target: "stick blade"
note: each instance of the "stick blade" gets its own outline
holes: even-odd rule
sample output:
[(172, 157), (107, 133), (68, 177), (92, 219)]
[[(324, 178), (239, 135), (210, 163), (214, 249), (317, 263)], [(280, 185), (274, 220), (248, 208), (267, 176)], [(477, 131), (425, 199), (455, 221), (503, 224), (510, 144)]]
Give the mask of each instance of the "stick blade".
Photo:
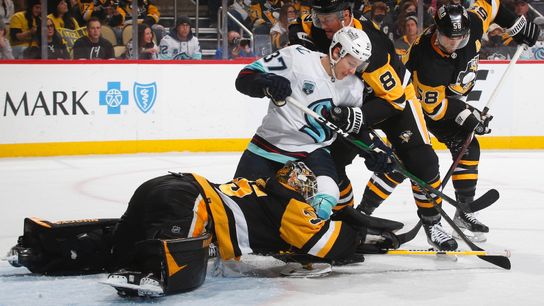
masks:
[(511, 269), (511, 263), (509, 259), (505, 256), (497, 255), (479, 255), (478, 257), (490, 263), (500, 267), (504, 269), (509, 270)]
[(490, 206), (496, 202), (500, 197), (500, 196), (499, 192), (495, 189), (490, 189), (492, 190), (489, 190), (480, 197), (468, 204), (468, 208), (467, 212), (476, 212), (480, 210), (484, 209)]

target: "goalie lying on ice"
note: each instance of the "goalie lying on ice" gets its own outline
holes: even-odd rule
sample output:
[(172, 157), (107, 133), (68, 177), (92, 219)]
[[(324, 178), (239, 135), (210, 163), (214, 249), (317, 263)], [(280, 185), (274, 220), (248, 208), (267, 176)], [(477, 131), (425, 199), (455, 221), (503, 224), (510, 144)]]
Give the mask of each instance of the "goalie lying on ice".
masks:
[(254, 181), (239, 178), (225, 184), (214, 184), (196, 174), (173, 173), (152, 179), (144, 183), (135, 191), (123, 216), (119, 219), (95, 219), (58, 222), (54, 223), (34, 218), (25, 218), (24, 233), (8, 255), (8, 259), (13, 266), (26, 266), (31, 272), (51, 275), (89, 273), (110, 271), (109, 284), (117, 288), (121, 295), (164, 295), (192, 290), (203, 284), (206, 274), (209, 243), (217, 244), (221, 260), (239, 259), (244, 253), (275, 254), (287, 252), (312, 255), (317, 260), (337, 261), (342, 260), (348, 261), (361, 249), (368, 231), (383, 233), (385, 238), (378, 241), (377, 249), (398, 247), (399, 243), (391, 232), (404, 226), (398, 222), (365, 216), (348, 206), (327, 221), (318, 218), (313, 208), (307, 203), (315, 193), (316, 181), (314, 174), (301, 162), (289, 162), (276, 173), (276, 177)]

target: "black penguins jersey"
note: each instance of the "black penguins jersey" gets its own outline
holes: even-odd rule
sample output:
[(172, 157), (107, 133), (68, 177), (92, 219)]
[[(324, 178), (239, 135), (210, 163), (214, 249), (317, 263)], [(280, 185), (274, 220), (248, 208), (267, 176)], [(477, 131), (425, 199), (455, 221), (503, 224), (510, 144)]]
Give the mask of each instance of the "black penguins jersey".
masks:
[(198, 218), (193, 218), (190, 236), (198, 236), (208, 222), (210, 213), (213, 220), (213, 231), (216, 236), (220, 257), (225, 260), (238, 258), (244, 254), (256, 253), (260, 254), (284, 252), (301, 252), (324, 258), (342, 258), (344, 254), (350, 254), (358, 242), (358, 233), (352, 226), (340, 221), (325, 221), (317, 217), (314, 209), (302, 199), (300, 195), (272, 178), (265, 182), (264, 180), (250, 181), (240, 178), (225, 184), (211, 184), (203, 177), (192, 174), (202, 191), (204, 198), (199, 196), (195, 201), (194, 212)]
[[(353, 19), (353, 27), (363, 30), (368, 35), (372, 45), (372, 54), (369, 60), (369, 64), (362, 73), (356, 73), (357, 76), (364, 81), (366, 85), (371, 88), (374, 95), (387, 101), (396, 110), (401, 111), (405, 108), (406, 100), (415, 100), (415, 92), (410, 81), (410, 74), (406, 69), (397, 55), (392, 41), (370, 21), (363, 17), (359, 20)], [(290, 44), (300, 44), (305, 46), (310, 49), (328, 54), (331, 40), (327, 38), (325, 31), (314, 26), (310, 15), (299, 17), (289, 28), (289, 34)], [(381, 116), (369, 116), (378, 118)]]
[(466, 46), (449, 55), (443, 52), (436, 44), (436, 27), (432, 26), (422, 33), (403, 57), (406, 68), (412, 73), (412, 81), (416, 90), (417, 97), (421, 100), (423, 108), (428, 117), (436, 121), (444, 118), (448, 105), (448, 96), (460, 96), (467, 95), (472, 89), (475, 83), (478, 66), (482, 35), (486, 32), (496, 15), (499, 8), (499, 0), (479, 0), (474, 3), (473, 8), (467, 11), (470, 21), (470, 37)]

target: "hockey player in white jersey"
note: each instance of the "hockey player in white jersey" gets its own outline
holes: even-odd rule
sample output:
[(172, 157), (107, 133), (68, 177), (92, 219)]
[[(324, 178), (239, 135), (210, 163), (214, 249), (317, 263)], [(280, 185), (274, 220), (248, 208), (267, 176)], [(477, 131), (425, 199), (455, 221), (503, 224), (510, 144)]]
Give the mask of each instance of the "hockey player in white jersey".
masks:
[[(322, 53), (311, 51), (300, 45), (295, 45), (281, 49), (247, 66), (240, 72), (236, 81), (236, 89), (247, 95), (260, 98), (267, 97), (271, 100), (268, 111), (256, 133), (239, 161), (235, 176), (253, 179), (273, 174), (289, 160), (303, 160), (317, 176), (318, 190), (311, 203), (320, 218), (329, 219), (332, 209), (336, 205), (339, 195), (335, 165), (326, 147), (334, 141), (336, 135), (300, 110), (284, 101), (289, 95), (316, 112), (327, 115), (335, 106), (345, 106), (358, 107), (362, 106), (363, 85), (354, 75), (357, 69), (362, 70), (371, 54), (371, 44), (367, 35), (361, 30), (353, 28), (344, 28), (335, 33), (330, 46), (328, 56)], [(362, 124), (362, 117), (353, 115), (348, 132), (355, 132)]]

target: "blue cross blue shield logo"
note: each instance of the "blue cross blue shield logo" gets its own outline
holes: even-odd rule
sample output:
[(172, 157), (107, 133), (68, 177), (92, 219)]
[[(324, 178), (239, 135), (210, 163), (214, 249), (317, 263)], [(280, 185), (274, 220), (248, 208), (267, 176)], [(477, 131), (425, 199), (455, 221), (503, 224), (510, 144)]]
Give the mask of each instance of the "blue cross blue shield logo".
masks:
[(157, 93), (157, 86), (155, 82), (148, 84), (141, 84), (136, 82), (133, 87), (134, 97), (137, 105), (143, 113), (147, 113), (151, 109), (155, 102)]
[(99, 105), (107, 105), (107, 114), (120, 114), (121, 105), (128, 105), (128, 91), (120, 89), (120, 82), (107, 82), (107, 91), (99, 91)]

